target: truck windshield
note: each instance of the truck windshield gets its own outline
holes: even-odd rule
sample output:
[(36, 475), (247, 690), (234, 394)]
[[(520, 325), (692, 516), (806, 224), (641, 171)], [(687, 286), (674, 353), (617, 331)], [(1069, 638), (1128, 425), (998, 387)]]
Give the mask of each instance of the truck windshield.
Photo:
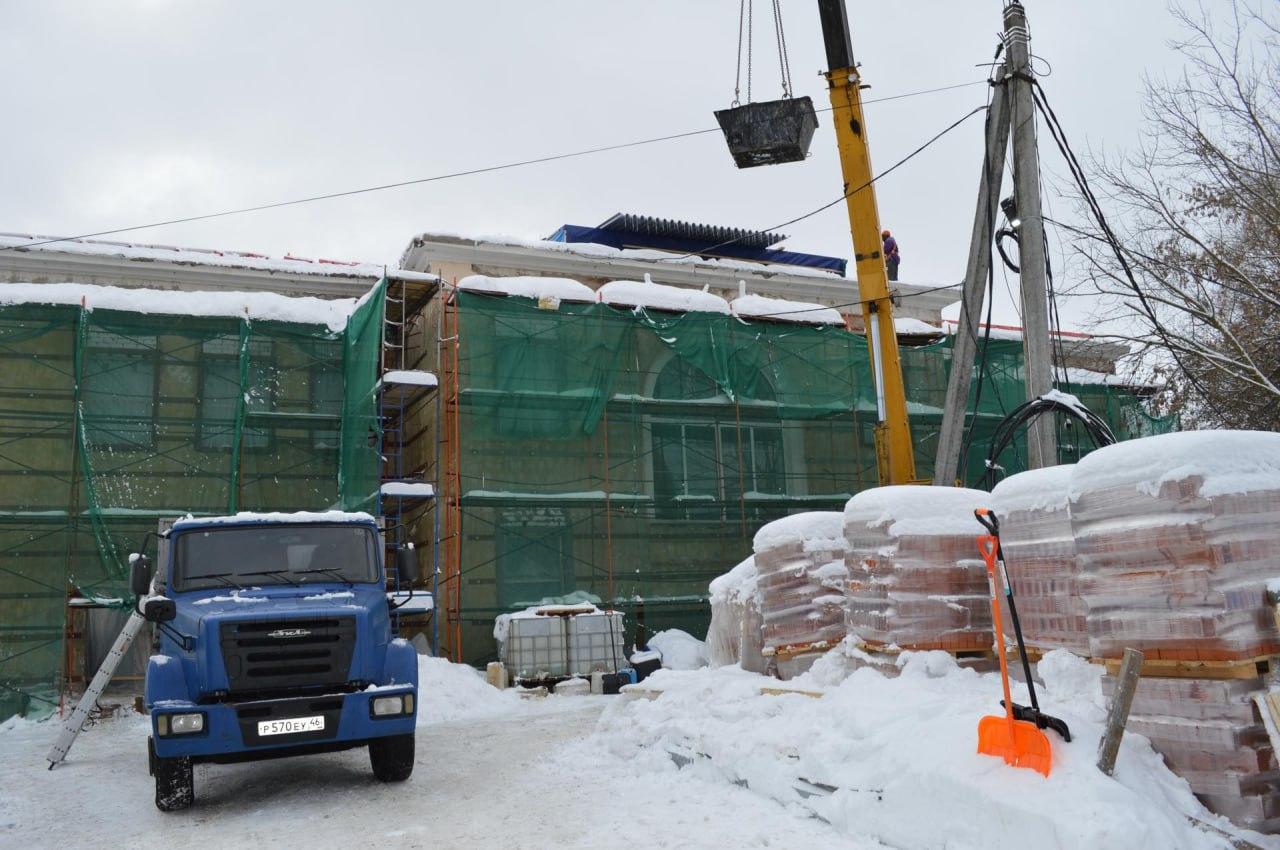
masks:
[(310, 524), (292, 525), (275, 524), (266, 526), (222, 526), (187, 532), (177, 536), (172, 586), (177, 592), (218, 587), (335, 582), (372, 582), (378, 579), (375, 533), (364, 527)]

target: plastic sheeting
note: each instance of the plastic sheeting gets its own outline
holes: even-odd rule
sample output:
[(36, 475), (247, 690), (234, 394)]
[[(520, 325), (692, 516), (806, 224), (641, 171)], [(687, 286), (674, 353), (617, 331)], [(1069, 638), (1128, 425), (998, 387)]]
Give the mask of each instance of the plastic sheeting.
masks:
[(1078, 463), (1072, 477), (1071, 521), (1080, 561), (1079, 589), (1086, 605), (1091, 654), (1101, 657), (1120, 657), (1127, 646), (1141, 650), (1150, 658), (1222, 661), (1280, 654), (1280, 634), (1265, 596), (1267, 581), (1275, 577), (1280, 559), (1280, 468), (1268, 476), (1218, 476), (1214, 468), (1229, 467), (1278, 447), (1280, 435), (1263, 433), (1242, 441), (1240, 432), (1198, 432), (1165, 436), (1108, 447)]
[[(1072, 466), (1063, 465), (1024, 472), (1002, 480), (991, 493), (1000, 522), (1001, 544), (1007, 572), (1014, 594), (1025, 641), (1028, 646), (1045, 651), (1060, 648), (1085, 656), (1090, 654), (1085, 606), (1078, 587), (1079, 566), (1068, 508), (1068, 492)], [(1006, 635), (1012, 635), (1011, 621), (1006, 610), (1002, 609)]]
[(849, 578), (847, 608), (849, 633), (870, 646), (918, 650), (989, 650), (993, 643), (989, 589), (986, 568), (974, 539), (983, 531), (972, 513), (978, 507), (990, 507), (990, 494), (973, 490), (905, 485), (868, 489), (850, 499), (844, 514)]

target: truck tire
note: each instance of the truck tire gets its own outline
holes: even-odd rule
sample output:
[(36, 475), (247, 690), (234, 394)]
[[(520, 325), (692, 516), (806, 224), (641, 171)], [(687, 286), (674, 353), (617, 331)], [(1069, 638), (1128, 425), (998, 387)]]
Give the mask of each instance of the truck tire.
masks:
[(155, 795), (155, 804), (159, 810), (168, 812), (184, 809), (192, 805), (194, 801), (194, 784), (192, 763), (190, 757), (180, 757), (168, 758), (154, 757)]
[(371, 766), (375, 777), (381, 782), (399, 782), (407, 780), (413, 772), (415, 753), (415, 735), (411, 733), (404, 735), (390, 736), (374, 739), (369, 742), (369, 751)]

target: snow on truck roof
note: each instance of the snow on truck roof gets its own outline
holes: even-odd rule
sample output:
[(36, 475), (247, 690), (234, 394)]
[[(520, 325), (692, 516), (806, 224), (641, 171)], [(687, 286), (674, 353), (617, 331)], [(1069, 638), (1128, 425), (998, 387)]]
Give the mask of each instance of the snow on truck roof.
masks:
[(364, 512), (346, 512), (333, 510), (321, 512), (272, 512), (266, 513), (242, 512), (232, 515), (212, 517), (194, 517), (190, 515), (177, 521), (173, 526), (173, 530), (222, 525), (269, 523), (293, 524), (306, 523), (352, 523), (356, 522), (375, 523), (374, 517)]

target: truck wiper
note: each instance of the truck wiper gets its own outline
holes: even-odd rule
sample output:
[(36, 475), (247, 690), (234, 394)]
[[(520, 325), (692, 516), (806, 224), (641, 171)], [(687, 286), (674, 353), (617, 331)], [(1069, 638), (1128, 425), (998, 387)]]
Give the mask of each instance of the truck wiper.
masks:
[(226, 577), (232, 575), (236, 575), (239, 573), (224, 573), (222, 574), (211, 574), (191, 577), (191, 580), (212, 579), (217, 579), (227, 586), (242, 590), (247, 589), (242, 585), (231, 580)]
[(286, 569), (281, 570), (245, 572), (238, 573), (238, 575), (251, 576), (280, 576), (287, 583), (295, 587), (301, 586), (302, 584), (288, 577), (288, 574), (293, 571)]
[(314, 569), (295, 571), (300, 574), (324, 573), (334, 577), (338, 580), (346, 583), (348, 587), (354, 587), (354, 582), (343, 574), (338, 570), (333, 568), (312, 568)]

